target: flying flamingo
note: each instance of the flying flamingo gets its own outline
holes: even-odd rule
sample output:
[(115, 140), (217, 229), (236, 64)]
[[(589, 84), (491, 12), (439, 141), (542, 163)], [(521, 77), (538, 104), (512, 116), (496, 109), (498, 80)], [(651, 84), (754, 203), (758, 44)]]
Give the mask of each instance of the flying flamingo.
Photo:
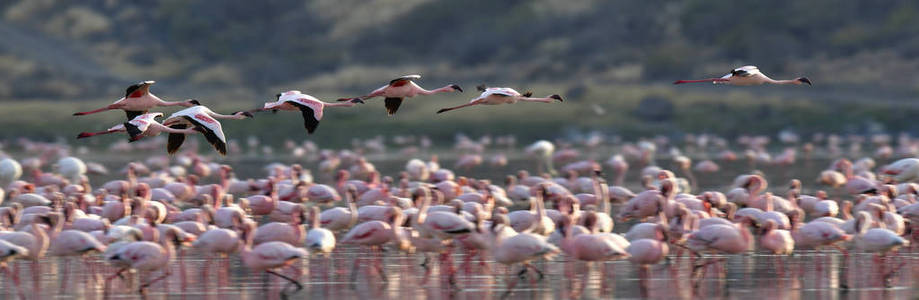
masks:
[(385, 106), (390, 116), (396, 113), (405, 98), (409, 98), (418, 95), (429, 95), (437, 93), (457, 91), (461, 92), (463, 91), (457, 84), (452, 84), (433, 90), (425, 90), (412, 81), (422, 78), (420, 75), (406, 75), (392, 80), (388, 84), (373, 91), (367, 95), (355, 98), (345, 98), (337, 100), (339, 101), (355, 101), (355, 99), (364, 100), (379, 96), (385, 97)]
[(140, 115), (148, 112), (151, 108), (159, 106), (180, 106), (189, 107), (201, 104), (197, 100), (191, 99), (184, 101), (171, 102), (163, 100), (149, 92), (150, 87), (156, 81), (143, 81), (129, 86), (126, 90), (125, 96), (112, 104), (105, 107), (90, 111), (74, 113), (75, 116), (91, 114), (109, 110), (120, 109), (125, 111), (128, 119), (131, 120)]
[(437, 114), (465, 107), (476, 105), (488, 105), (513, 104), (518, 101), (535, 102), (550, 103), (556, 100), (560, 102), (564, 101), (559, 95), (555, 94), (542, 98), (532, 98), (532, 92), (527, 92), (522, 94), (511, 88), (487, 88), (483, 85), (481, 85), (476, 88), (483, 93), (479, 97), (472, 99), (469, 103), (453, 107), (445, 108), (438, 110)]
[[(227, 148), (225, 136), (221, 124), (214, 118), (225, 119), (234, 119), (238, 120), (253, 116), (248, 112), (237, 112), (230, 115), (225, 115), (216, 113), (204, 106), (199, 105), (187, 108), (172, 114), (170, 117), (163, 121), (163, 125), (176, 129), (184, 129), (189, 127), (193, 127), (204, 134), (208, 142), (222, 155), (226, 155)], [(169, 154), (173, 154), (178, 151), (185, 139), (185, 134), (179, 133), (170, 133), (167, 146), (167, 150)]]
[(265, 103), (263, 108), (255, 110), (258, 111), (276, 111), (280, 110), (291, 111), (301, 111), (304, 121), (304, 125), (308, 133), (311, 134), (316, 130), (323, 116), (323, 111), (325, 107), (351, 107), (358, 103), (364, 103), (360, 98), (354, 98), (347, 102), (337, 103), (332, 103), (324, 102), (310, 95), (304, 94), (296, 90), (289, 91), (277, 94), (277, 101), (273, 102)]
[(82, 132), (76, 137), (79, 139), (100, 135), (109, 134), (119, 132), (127, 132), (129, 135), (129, 141), (133, 142), (145, 137), (149, 137), (156, 136), (163, 132), (179, 134), (194, 134), (199, 132), (193, 129), (176, 129), (165, 126), (154, 119), (163, 116), (163, 113), (157, 112), (152, 113), (144, 113), (127, 122), (120, 124), (114, 126), (105, 131), (97, 132)]
[(788, 84), (797, 85), (806, 84), (811, 85), (811, 81), (806, 77), (801, 77), (791, 80), (773, 80), (765, 75), (755, 66), (748, 65), (733, 70), (720, 78), (713, 78), (697, 80), (679, 80), (674, 82), (674, 84), (705, 82), (711, 82), (717, 84), (726, 84), (742, 86), (759, 85), (767, 83), (772, 84)]

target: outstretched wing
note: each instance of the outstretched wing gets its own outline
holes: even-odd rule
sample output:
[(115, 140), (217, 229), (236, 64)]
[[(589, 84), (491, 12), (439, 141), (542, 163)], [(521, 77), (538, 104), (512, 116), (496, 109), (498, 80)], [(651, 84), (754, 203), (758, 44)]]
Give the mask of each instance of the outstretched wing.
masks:
[(385, 98), (384, 103), (388, 113), (390, 116), (395, 114), (398, 110), (402, 103), (404, 98)]
[[(167, 150), (168, 154), (173, 154), (177, 152), (177, 151), (181, 146), (183, 144), (186, 137), (185, 134), (177, 133), (170, 133), (168, 137)], [(170, 128), (179, 129), (184, 129), (189, 126), (186, 124), (177, 124), (169, 126)]]
[(746, 77), (751, 76), (758, 72), (758, 68), (754, 66), (745, 66), (743, 67), (737, 68), (731, 71), (731, 75), (733, 76), (742, 77)]
[(394, 79), (390, 81), (389, 85), (395, 87), (404, 85), (413, 80), (421, 79), (421, 75), (406, 75), (401, 77)]
[(128, 142), (133, 142), (139, 139), (139, 137), (143, 132), (139, 127), (129, 122), (122, 123), (130, 137)]
[(184, 118), (194, 125), (196, 130), (202, 132), (209, 143), (222, 155), (226, 155), (227, 149), (226, 141), (220, 123), (214, 119), (205, 115), (197, 114), (193, 117), (189, 116), (184, 116)]
[(309, 134), (311, 134), (316, 130), (318, 126), (320, 121), (315, 117), (315, 113), (313, 109), (305, 105), (293, 101), (289, 102), (290, 103), (296, 106), (300, 109), (304, 121), (304, 125)]

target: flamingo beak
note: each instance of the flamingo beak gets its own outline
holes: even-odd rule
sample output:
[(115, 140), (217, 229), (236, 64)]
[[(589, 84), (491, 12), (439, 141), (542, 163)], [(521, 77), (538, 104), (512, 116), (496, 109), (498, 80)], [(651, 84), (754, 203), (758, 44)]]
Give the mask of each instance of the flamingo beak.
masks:
[(455, 90), (460, 91), (458, 92), (463, 92), (463, 89), (459, 86), (455, 84), (451, 84), (451, 87)]
[(809, 85), (812, 85), (811, 81), (806, 77), (801, 77), (797, 79), (799, 81), (803, 83), (805, 83)]

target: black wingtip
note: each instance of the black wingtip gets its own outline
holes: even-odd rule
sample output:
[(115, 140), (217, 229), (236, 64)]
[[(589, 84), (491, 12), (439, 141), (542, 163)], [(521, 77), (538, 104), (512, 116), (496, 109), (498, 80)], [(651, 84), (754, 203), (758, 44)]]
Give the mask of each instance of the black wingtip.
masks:
[(809, 85), (812, 85), (811, 81), (806, 77), (801, 77), (797, 79), (797, 80), (803, 83), (805, 83)]
[(443, 109), (441, 109), (436, 112), (438, 114), (448, 111), (450, 110), (445, 108)]
[(554, 99), (555, 99), (561, 102), (565, 101), (563, 99), (560, 95), (554, 94), (548, 97)]
[(455, 84), (451, 84), (451, 87), (455, 90), (460, 91), (458, 92), (463, 92), (463, 90), (460, 86)]
[(93, 134), (88, 132), (81, 132), (77, 137), (77, 139), (80, 139), (89, 137), (93, 136)]
[(481, 84), (477, 86), (476, 85), (476, 89), (481, 92), (484, 92), (486, 90), (486, 86), (485, 84)]

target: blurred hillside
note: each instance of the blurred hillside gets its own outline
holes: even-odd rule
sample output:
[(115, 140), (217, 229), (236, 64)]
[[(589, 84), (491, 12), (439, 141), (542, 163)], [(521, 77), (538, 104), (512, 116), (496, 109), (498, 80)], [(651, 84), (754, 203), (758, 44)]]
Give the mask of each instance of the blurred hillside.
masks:
[[(683, 97), (694, 97), (720, 107), (720, 112), (747, 111), (746, 106), (761, 106), (770, 112), (761, 118), (781, 118), (780, 111), (803, 107), (799, 114), (868, 118), (893, 130), (911, 129), (897, 115), (918, 111), (910, 102), (919, 92), (919, 77), (910, 75), (919, 67), (919, 5), (911, 1), (701, 1), (598, 1), (538, 0), (534, 1), (334, 0), (211, 1), (195, 0), (132, 1), (116, 0), (70, 1), (54, 0), (14, 0), (0, 2), (0, 99), (10, 111), (12, 101), (87, 101), (85, 108), (118, 99), (127, 84), (146, 79), (158, 80), (153, 92), (167, 99), (196, 97), (207, 103), (241, 103), (252, 108), (281, 89), (295, 88), (327, 99), (368, 91), (403, 73), (423, 73), (422, 86), (436, 87), (455, 82), (469, 89), (481, 82), (536, 89), (537, 94), (560, 92), (570, 101), (562, 112), (598, 111), (573, 105), (604, 107), (603, 119), (633, 118), (641, 123), (630, 125), (643, 130), (697, 130), (729, 133), (721, 126), (681, 125), (681, 118), (697, 120), (713, 112), (679, 103)], [(705, 85), (669, 87), (673, 79), (719, 75), (744, 64), (755, 64), (773, 78), (808, 76), (817, 84), (813, 88), (793, 87), (743, 89)], [(805, 130), (854, 130), (851, 124), (822, 125), (769, 119), (762, 132), (791, 126)], [(412, 125), (413, 120), (430, 120), (434, 114), (409, 107), (386, 126)], [(359, 112), (341, 113), (358, 121), (378, 120), (382, 104), (370, 103)], [(587, 128), (605, 128), (625, 121), (591, 123), (554, 115), (548, 118)], [(425, 109), (456, 104), (472, 97), (469, 92), (436, 100)], [(460, 125), (474, 117), (459, 112), (444, 118)], [(524, 112), (559, 112), (557, 108), (524, 108)], [(871, 102), (865, 111), (851, 103)], [(35, 129), (34, 135), (51, 135), (46, 129)], [(882, 111), (896, 107), (899, 111), (889, 116)], [(651, 115), (633, 115), (636, 110), (649, 111)], [(790, 100), (808, 102), (784, 106)], [(0, 119), (0, 125), (11, 124), (9, 119)], [(828, 108), (827, 103), (849, 103)]]

